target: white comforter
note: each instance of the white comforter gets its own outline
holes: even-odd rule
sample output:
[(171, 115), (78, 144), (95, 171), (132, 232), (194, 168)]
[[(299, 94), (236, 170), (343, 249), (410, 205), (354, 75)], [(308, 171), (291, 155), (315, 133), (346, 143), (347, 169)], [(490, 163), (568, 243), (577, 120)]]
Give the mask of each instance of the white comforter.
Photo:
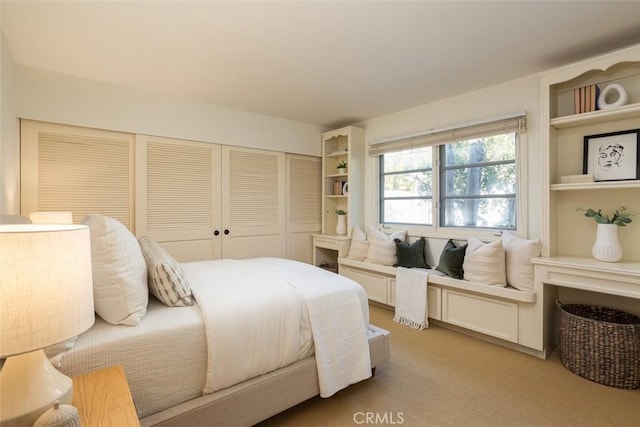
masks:
[(258, 258), (245, 260), (219, 260), (181, 264), (203, 315), (207, 337), (208, 356), (207, 379), (204, 393), (211, 393), (248, 379), (290, 364), (308, 355), (315, 348), (321, 395), (327, 398), (346, 386), (370, 377), (371, 373), (367, 335), (368, 310), (366, 295), (360, 286), (351, 280), (300, 262), (275, 258)]

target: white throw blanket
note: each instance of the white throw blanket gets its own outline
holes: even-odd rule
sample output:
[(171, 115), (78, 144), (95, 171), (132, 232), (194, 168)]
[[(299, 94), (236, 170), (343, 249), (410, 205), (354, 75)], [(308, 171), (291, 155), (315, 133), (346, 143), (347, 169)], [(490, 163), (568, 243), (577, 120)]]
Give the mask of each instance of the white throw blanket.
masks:
[(279, 258), (260, 258), (251, 261), (262, 264), (266, 269), (281, 277), (296, 289), (307, 303), (309, 319), (313, 336), (321, 397), (329, 397), (347, 386), (371, 377), (371, 368), (367, 329), (368, 329), (368, 307), (366, 294), (360, 286), (349, 279), (307, 264)]
[(368, 311), (363, 313), (363, 306), (353, 282), (345, 278), (303, 263), (277, 258), (259, 258), (247, 260), (222, 260), (182, 264), (204, 318), (209, 356), (207, 380), (204, 392), (209, 393), (290, 364), (308, 355), (313, 333), (321, 396), (328, 397), (348, 385), (370, 377), (371, 373), (367, 332)]
[(396, 267), (396, 288), (395, 315), (393, 320), (399, 323), (421, 330), (428, 327), (428, 315), (427, 288), (428, 272), (423, 269), (412, 269), (401, 267)]

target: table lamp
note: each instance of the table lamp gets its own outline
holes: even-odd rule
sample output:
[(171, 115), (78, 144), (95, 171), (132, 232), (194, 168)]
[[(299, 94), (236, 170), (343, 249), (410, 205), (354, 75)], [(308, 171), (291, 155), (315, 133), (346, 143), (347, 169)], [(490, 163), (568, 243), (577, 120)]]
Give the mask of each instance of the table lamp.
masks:
[(64, 211), (40, 211), (38, 212), (32, 212), (29, 217), (32, 223), (37, 224), (73, 224), (72, 212)]
[(82, 225), (22, 224), (0, 225), (0, 423), (1, 427), (18, 426), (31, 426), (41, 414), (53, 406), (56, 401), (66, 405), (72, 402), (72, 380), (55, 369), (50, 363), (42, 349), (74, 337), (89, 329), (95, 321), (93, 299), (90, 240), (89, 228)]

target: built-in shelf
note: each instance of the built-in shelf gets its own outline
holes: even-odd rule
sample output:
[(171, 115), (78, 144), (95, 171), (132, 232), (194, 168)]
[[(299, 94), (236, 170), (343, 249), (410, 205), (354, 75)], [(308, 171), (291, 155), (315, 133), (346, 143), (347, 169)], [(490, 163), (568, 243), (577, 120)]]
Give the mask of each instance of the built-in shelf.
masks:
[(563, 129), (588, 125), (608, 122), (616, 120), (620, 120), (637, 117), (640, 115), (640, 103), (636, 103), (606, 110), (602, 110), (554, 118), (550, 120), (550, 125), (557, 129)]
[(576, 183), (556, 184), (552, 184), (550, 187), (551, 191), (559, 191), (594, 190), (620, 189), (633, 188), (640, 188), (640, 180), (627, 180), (623, 181), (606, 181), (596, 182)]

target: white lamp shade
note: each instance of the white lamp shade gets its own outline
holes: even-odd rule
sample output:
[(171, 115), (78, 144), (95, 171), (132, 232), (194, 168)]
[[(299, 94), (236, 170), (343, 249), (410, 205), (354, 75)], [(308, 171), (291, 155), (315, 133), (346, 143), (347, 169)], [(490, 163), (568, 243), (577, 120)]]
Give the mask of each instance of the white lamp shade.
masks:
[(30, 219), (32, 223), (37, 224), (72, 224), (73, 222), (72, 212), (58, 211), (43, 211), (39, 212), (34, 212), (30, 214)]
[(18, 225), (0, 225), (0, 358), (28, 352), (55, 344), (78, 335), (87, 330), (94, 322), (95, 318), (93, 301), (90, 236), (88, 227), (83, 225), (59, 225), (22, 224)]

